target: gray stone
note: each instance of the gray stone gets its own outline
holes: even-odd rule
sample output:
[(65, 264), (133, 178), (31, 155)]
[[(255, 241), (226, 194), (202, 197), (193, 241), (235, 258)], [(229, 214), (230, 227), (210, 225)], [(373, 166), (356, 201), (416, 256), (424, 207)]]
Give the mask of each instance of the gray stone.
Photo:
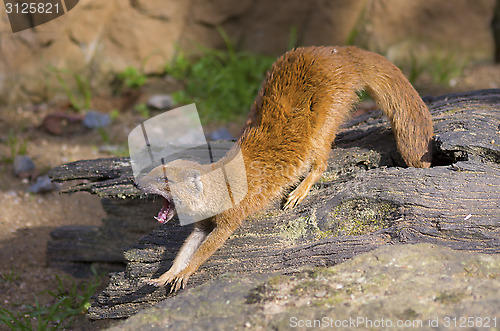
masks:
[(47, 175), (43, 175), (45, 176), (40, 176), (36, 179), (35, 183), (28, 188), (28, 191), (32, 193), (41, 193), (53, 191), (57, 191), (61, 188), (61, 184), (53, 182), (52, 181)]
[(227, 128), (223, 127), (220, 128), (214, 131), (210, 134), (210, 139), (213, 140), (233, 140), (235, 139), (232, 135)]
[(386, 245), (335, 266), (327, 268), (307, 268), (290, 275), (277, 273), (264, 275), (256, 273), (250, 275), (226, 274), (203, 285), (183, 292), (135, 315), (109, 330), (158, 330), (164, 328), (179, 330), (225, 330), (229, 329), (262, 330), (287, 330), (298, 327), (333, 328), (340, 326), (367, 329), (397, 328), (397, 322), (416, 329), (430, 329), (432, 325), (438, 329), (454, 329), (452, 322), (474, 316), (474, 326), (483, 326), (498, 327), (500, 322), (500, 299), (497, 292), (500, 287), (500, 256), (452, 250), (446, 247), (429, 244), (411, 245)]
[(96, 129), (108, 126), (111, 124), (111, 118), (109, 114), (102, 113), (95, 111), (88, 111), (85, 116), (83, 120), (83, 123), (85, 127), (92, 129)]
[(164, 110), (172, 108), (174, 104), (174, 102), (171, 96), (167, 94), (159, 94), (151, 96), (147, 102), (148, 107), (160, 110)]
[(25, 155), (16, 155), (15, 160), (14, 158), (13, 168), (14, 174), (17, 176), (21, 174), (28, 173), (34, 170), (35, 169), (35, 165), (31, 158), (29, 156)]

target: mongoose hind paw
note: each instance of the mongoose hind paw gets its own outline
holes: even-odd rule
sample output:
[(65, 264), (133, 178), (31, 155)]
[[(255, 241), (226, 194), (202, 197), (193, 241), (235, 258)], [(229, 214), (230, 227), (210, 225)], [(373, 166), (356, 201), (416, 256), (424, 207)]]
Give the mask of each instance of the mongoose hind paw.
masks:
[(290, 193), (288, 198), (287, 201), (283, 207), (284, 210), (288, 210), (291, 209), (301, 202), (307, 195), (309, 190), (301, 190), (299, 185), (295, 190)]

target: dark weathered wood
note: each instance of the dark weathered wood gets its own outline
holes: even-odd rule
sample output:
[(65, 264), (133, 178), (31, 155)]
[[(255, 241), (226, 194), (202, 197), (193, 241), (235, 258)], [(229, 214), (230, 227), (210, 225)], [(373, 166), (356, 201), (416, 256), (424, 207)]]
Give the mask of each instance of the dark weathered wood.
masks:
[(86, 180), (87, 182), (81, 183), (67, 189), (62, 193), (71, 193), (81, 191), (86, 191), (104, 198), (126, 198), (135, 197), (140, 195), (140, 191), (133, 186), (133, 176), (129, 158), (123, 157), (77, 161), (62, 165), (51, 170), (48, 174), (54, 181), (59, 182), (73, 180)]
[[(280, 211), (278, 203), (268, 211), (247, 220), (215, 255), (191, 277), (188, 286), (196, 286), (225, 272), (239, 272), (244, 273), (282, 271), (289, 274), (304, 266), (321, 266), (332, 265), (387, 243), (406, 243), (429, 242), (459, 249), (493, 253), (500, 253), (500, 90), (484, 90), (425, 99), (432, 111), (437, 135), (434, 166), (429, 169), (406, 168), (397, 151), (388, 122), (380, 112), (372, 112), (351, 120), (337, 137), (328, 168), (320, 183), (316, 184), (306, 200), (291, 211)], [(127, 263), (126, 271), (113, 274), (108, 288), (97, 296), (89, 312), (90, 317), (95, 319), (124, 317), (166, 298), (168, 288), (157, 289), (145, 284), (144, 279), (159, 275), (168, 269), (190, 228), (171, 223), (160, 227), (141, 239), (123, 254)], [(104, 188), (106, 179), (112, 186), (114, 179), (104, 178), (98, 183)]]
[(84, 277), (91, 274), (91, 267), (95, 267), (103, 271), (116, 271), (123, 270), (126, 262), (123, 255), (123, 250), (127, 248), (141, 237), (157, 228), (158, 224), (151, 216), (161, 208), (161, 200), (133, 198), (126, 199), (110, 198), (104, 198), (101, 202), (107, 216), (102, 221), (103, 225), (99, 227), (95, 226), (63, 226), (51, 231), (51, 239), (47, 244), (47, 260), (49, 266), (61, 268), (77, 277)]

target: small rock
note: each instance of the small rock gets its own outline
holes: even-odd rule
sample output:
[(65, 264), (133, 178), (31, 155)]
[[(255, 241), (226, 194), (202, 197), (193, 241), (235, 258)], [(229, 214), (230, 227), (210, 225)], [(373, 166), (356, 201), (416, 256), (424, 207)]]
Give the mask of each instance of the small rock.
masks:
[(32, 193), (41, 193), (53, 191), (57, 191), (61, 188), (59, 183), (52, 182), (50, 178), (46, 175), (37, 178), (35, 183), (28, 188), (28, 191)]
[(234, 140), (234, 138), (227, 128), (223, 127), (220, 128), (212, 132), (209, 136), (211, 140)]
[(110, 125), (111, 123), (111, 118), (109, 114), (102, 113), (95, 111), (88, 111), (83, 121), (84, 126), (91, 129), (95, 129), (105, 127)]
[(314, 294), (315, 297), (320, 298), (325, 297), (327, 293), (325, 290), (322, 290)]
[(171, 96), (167, 94), (157, 94), (159, 95), (154, 95), (148, 100), (147, 105), (148, 107), (160, 110), (163, 110), (172, 108), (174, 104), (173, 100)]
[(14, 160), (13, 169), (15, 175), (18, 176), (32, 172), (35, 168), (35, 164), (34, 163), (30, 157), (26, 155), (17, 155)]
[(55, 135), (63, 135), (78, 132), (84, 117), (79, 114), (68, 114), (59, 112), (49, 114), (45, 117), (42, 123), (42, 127), (48, 132)]

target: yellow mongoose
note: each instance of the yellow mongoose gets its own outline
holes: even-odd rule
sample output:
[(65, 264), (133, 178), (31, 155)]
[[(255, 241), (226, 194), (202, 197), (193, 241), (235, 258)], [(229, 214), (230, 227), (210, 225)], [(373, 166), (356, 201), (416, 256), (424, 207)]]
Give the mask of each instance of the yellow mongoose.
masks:
[[(249, 191), (240, 203), (221, 213), (196, 223), (193, 231), (185, 242), (169, 270), (157, 279), (148, 282), (157, 286), (170, 283), (170, 290), (175, 291), (185, 286), (189, 276), (218, 249), (249, 214), (262, 210), (274, 200), (282, 198), (287, 189), (298, 184), (288, 197), (284, 208), (290, 208), (304, 199), (312, 185), (318, 180), (326, 168), (328, 156), (339, 126), (345, 121), (358, 97), (356, 92), (365, 89), (374, 99), (390, 120), (396, 139), (398, 149), (408, 166), (426, 168), (430, 166), (433, 126), (429, 110), (416, 91), (398, 68), (380, 55), (354, 47), (305, 47), (288, 51), (273, 64), (251, 109), (245, 128), (237, 144), (243, 156)], [(201, 211), (216, 207), (213, 194), (204, 194), (210, 191), (211, 183), (203, 175), (211, 170), (213, 165), (200, 165), (190, 161), (177, 160), (166, 165), (157, 167), (136, 183), (138, 187), (147, 192), (163, 195), (165, 203), (158, 216), (159, 221), (166, 222), (173, 216), (172, 201), (184, 201), (188, 206), (175, 205), (177, 209), (182, 208)], [(172, 197), (168, 185), (179, 185), (175, 191), (182, 197)], [(230, 158), (234, 152), (233, 148), (225, 158)], [(165, 173), (169, 179), (169, 184), (165, 180)]]

